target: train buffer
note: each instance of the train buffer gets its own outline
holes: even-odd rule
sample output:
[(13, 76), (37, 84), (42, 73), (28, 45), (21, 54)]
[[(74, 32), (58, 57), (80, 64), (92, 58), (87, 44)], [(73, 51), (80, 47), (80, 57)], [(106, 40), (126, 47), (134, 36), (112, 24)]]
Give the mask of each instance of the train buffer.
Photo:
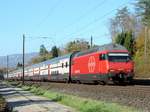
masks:
[(19, 88), (13, 87), (11, 87), (1, 82), (0, 83), (0, 94), (2, 94), (6, 100), (7, 103), (10, 111), (21, 112), (75, 112), (74, 109), (71, 108), (55, 102), (50, 100), (50, 99), (45, 98), (45, 97), (33, 95), (33, 94), (27, 91), (25, 91)]

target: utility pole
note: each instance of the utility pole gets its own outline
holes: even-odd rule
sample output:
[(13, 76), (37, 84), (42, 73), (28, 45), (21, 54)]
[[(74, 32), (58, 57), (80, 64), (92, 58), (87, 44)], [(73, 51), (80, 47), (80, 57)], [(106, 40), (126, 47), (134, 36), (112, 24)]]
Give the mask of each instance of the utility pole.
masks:
[(8, 69), (9, 65), (9, 58), (7, 54), (7, 80), (8, 78), (8, 71), (9, 67)]
[[(147, 42), (148, 43), (150, 43), (150, 27), (148, 27), (148, 31)], [(150, 57), (150, 55), (147, 56), (147, 67), (149, 63), (150, 65), (150, 61), (148, 61), (148, 60)], [(148, 49), (147, 50), (147, 54), (149, 54), (150, 52), (150, 50)], [(146, 48), (150, 48), (150, 44), (148, 44), (147, 46), (148, 47)]]
[(147, 26), (145, 26), (145, 32), (144, 45), (144, 64), (145, 62), (144, 69), (144, 73), (146, 73), (147, 60), (147, 38), (148, 34), (147, 30)]
[(23, 71), (22, 82), (23, 86), (24, 84), (24, 67), (25, 67), (24, 63), (25, 59), (25, 35), (23, 33)]
[(91, 45), (91, 49), (93, 46), (93, 37), (91, 35), (91, 43), (90, 41)]
[[(25, 34), (23, 34), (23, 50), (22, 63), (23, 63), (22, 70), (22, 82), (23, 86), (24, 84), (25, 79), (24, 81), (25, 70), (25, 39), (27, 38), (31, 38), (29, 37), (25, 37)], [(40, 38), (45, 38), (45, 39), (49, 37), (37, 37)]]

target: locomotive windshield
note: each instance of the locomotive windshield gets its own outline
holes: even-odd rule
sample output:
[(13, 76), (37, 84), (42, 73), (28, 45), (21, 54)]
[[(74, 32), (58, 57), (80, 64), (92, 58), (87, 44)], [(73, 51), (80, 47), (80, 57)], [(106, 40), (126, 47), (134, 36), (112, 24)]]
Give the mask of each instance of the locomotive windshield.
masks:
[(128, 53), (108, 53), (108, 60), (111, 62), (128, 62), (130, 59), (131, 61), (131, 59)]

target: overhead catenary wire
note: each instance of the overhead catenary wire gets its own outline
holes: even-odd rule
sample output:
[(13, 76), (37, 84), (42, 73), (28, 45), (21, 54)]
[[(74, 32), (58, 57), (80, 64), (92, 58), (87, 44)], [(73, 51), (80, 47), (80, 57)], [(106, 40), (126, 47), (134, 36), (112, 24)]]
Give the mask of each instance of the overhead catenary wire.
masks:
[(123, 6), (125, 6), (125, 5), (130, 3), (131, 2), (127, 2), (123, 4), (119, 6), (119, 7), (112, 10), (108, 12), (102, 16), (99, 17), (85, 25), (76, 31), (70, 34), (67, 34), (67, 36), (71, 36), (86, 29), (90, 26), (100, 21), (109, 15), (113, 12), (117, 10)]
[(37, 30), (43, 23), (44, 25), (44, 23), (53, 13), (58, 6), (60, 4), (62, 0), (57, 0), (57, 2), (53, 5), (54, 6), (50, 8), (47, 14), (36, 26), (35, 30)]
[(73, 22), (65, 26), (62, 32), (66, 30), (64, 29), (66, 29), (76, 24), (76, 23), (80, 23), (78, 22), (80, 21), (86, 17), (91, 13), (92, 13), (97, 9), (103, 5), (108, 1), (106, 0), (104, 0), (94, 6), (90, 9), (86, 11), (85, 12), (85, 13), (81, 15)]
[(102, 16), (99, 17), (92, 21), (91, 21), (87, 24), (82, 27), (76, 31), (70, 34), (64, 35), (67, 37), (63, 39), (67, 39), (68, 37), (71, 38), (71, 36), (76, 35), (80, 32), (86, 29), (90, 26), (100, 21), (115, 11), (124, 6), (132, 2), (129, 1), (125, 3), (120, 5), (120, 6), (114, 9), (113, 9), (110, 11), (106, 13)]
[(96, 27), (95, 27), (88, 29), (83, 32), (83, 30), (81, 33), (77, 33), (76, 36), (81, 36), (85, 34), (86, 32), (90, 32), (94, 30), (96, 29), (94, 28), (100, 27), (98, 26)]
[[(82, 38), (78, 37), (74, 37), (70, 39), (73, 40), (83, 40), (81, 39), (86, 40), (88, 39), (89, 41), (91, 37), (80, 37)], [(102, 37), (111, 35), (107, 33), (108, 34), (95, 35), (93, 35), (91, 36), (95, 38), (96, 37)]]
[[(73, 41), (82, 40), (90, 42), (91, 37), (80, 37), (82, 38), (78, 37), (74, 37), (70, 38), (70, 41)], [(109, 34), (104, 34), (100, 35), (90, 35), (94, 38), (93, 41), (98, 39), (97, 37), (101, 37), (102, 38), (98, 38), (100, 39), (107, 36), (107, 37), (111, 35)], [(62, 45), (63, 46), (64, 46), (63, 42)]]
[[(116, 9), (116, 8), (110, 11), (102, 16), (97, 18), (93, 21), (91, 21), (85, 25), (74, 32), (70, 34), (65, 35), (66, 37), (70, 37), (70, 39), (72, 35), (75, 35), (79, 33), (82, 34), (79, 32), (83, 32), (85, 29), (90, 28), (88, 27), (100, 21), (104, 18), (109, 15), (116, 10), (121, 7), (124, 6), (124, 5), (130, 3), (128, 2), (126, 3), (125, 3), (121, 5)], [(99, 7), (103, 4), (104, 4), (106, 0), (103, 1), (94, 7), (92, 8), (91, 12)], [(78, 19), (78, 20), (82, 20), (88, 13), (84, 13), (84, 15), (81, 15)], [(48, 14), (45, 18), (44, 20), (43, 18), (43, 22), (49, 17), (52, 15), (50, 14)], [(60, 2), (59, 1), (61, 0), (58, 0), (57, 3), (56, 7)], [(41, 22), (41, 23), (39, 25), (43, 23)], [(68, 26), (71, 27), (71, 25)], [(74, 22), (73, 25), (75, 24)]]
[[(31, 38), (29, 39), (30, 40), (26, 39), (26, 41), (30, 42), (34, 41), (33, 42), (36, 40), (42, 39), (42, 41), (41, 40), (42, 44), (47, 41), (42, 42), (43, 41), (43, 39), (49, 41), (47, 40), (51, 40), (51, 43), (53, 44), (47, 46), (56, 46), (56, 43), (53, 37), (43, 36), (28, 36), (30, 35), (26, 36), (26, 38), (27, 38)], [(31, 43), (27, 43), (29, 44)]]

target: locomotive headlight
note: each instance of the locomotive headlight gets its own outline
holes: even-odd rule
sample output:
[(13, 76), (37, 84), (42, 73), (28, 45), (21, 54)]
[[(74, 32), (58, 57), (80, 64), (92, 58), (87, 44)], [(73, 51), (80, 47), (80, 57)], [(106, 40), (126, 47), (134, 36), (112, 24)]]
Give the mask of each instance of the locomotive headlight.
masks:
[(115, 70), (111, 69), (109, 69), (109, 72), (115, 72)]
[(127, 69), (127, 72), (132, 72), (132, 70), (131, 69)]

